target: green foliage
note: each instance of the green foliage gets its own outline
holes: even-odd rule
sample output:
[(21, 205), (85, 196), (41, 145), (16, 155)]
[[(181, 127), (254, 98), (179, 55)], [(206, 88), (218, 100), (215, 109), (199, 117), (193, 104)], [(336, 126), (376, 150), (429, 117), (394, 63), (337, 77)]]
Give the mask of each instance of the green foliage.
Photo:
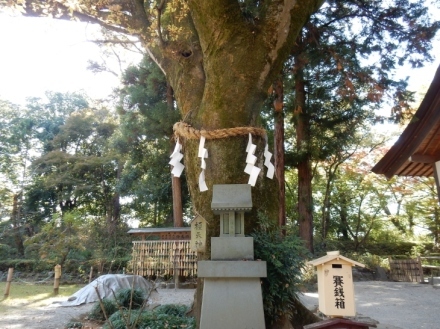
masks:
[(122, 289), (116, 292), (116, 300), (118, 305), (127, 309), (137, 309), (143, 306), (145, 302), (146, 298), (144, 293), (141, 289), (137, 289), (125, 288), (127, 289)]
[[(426, 1), (397, 0), (383, 1), (348, 1), (328, 0), (307, 21), (295, 42), (290, 59), (285, 63), (284, 86), (285, 107), (289, 109), (286, 131), (286, 141), (290, 144), (287, 149), (286, 164), (298, 168), (299, 175), (298, 202), (300, 232), (312, 231), (312, 213), (315, 206), (310, 194), (312, 189), (311, 180), (315, 173), (312, 169), (316, 163), (325, 162), (330, 167), (327, 173), (328, 185), (332, 184), (333, 175), (338, 165), (354, 154), (353, 150), (359, 146), (360, 128), (377, 121), (391, 121), (398, 122), (411, 113), (412, 92), (408, 91), (406, 81), (395, 76), (399, 68), (406, 64), (419, 67), (432, 59), (430, 51), (440, 24), (429, 11)], [(351, 212), (351, 218), (340, 225), (339, 230), (345, 239), (355, 239), (360, 246), (379, 222), (373, 212), (363, 212), (356, 218), (353, 204), (346, 205), (352, 195), (340, 195), (341, 200), (335, 200), (329, 190), (323, 193), (324, 197), (320, 230), (323, 236), (328, 236), (326, 223), (331, 215), (324, 212), (332, 205), (340, 205), (341, 222), (345, 211)], [(378, 118), (374, 110), (382, 110), (387, 106), (391, 113)], [(348, 231), (359, 225), (359, 230)]]
[(0, 271), (7, 272), (9, 268), (13, 267), (15, 271), (26, 272), (32, 272), (36, 267), (38, 263), (36, 260), (20, 259), (9, 259), (7, 260), (0, 260)]
[[(172, 191), (170, 169), (168, 164), (170, 155), (174, 146), (172, 140), (174, 123), (180, 120), (180, 115), (175, 107), (171, 89), (168, 84), (163, 73), (152, 60), (146, 57), (139, 65), (128, 68), (124, 74), (122, 81), (123, 87), (120, 91), (121, 100), (118, 110), (120, 117), (120, 123), (113, 146), (127, 158), (118, 188), (124, 196), (130, 196), (130, 208), (134, 211), (138, 218), (142, 218), (142, 225), (161, 226), (172, 218)], [(184, 210), (189, 200), (184, 175), (181, 176), (183, 201)]]
[(14, 258), (19, 255), (18, 254), (17, 249), (5, 244), (0, 244), (0, 259), (10, 259)]
[(308, 254), (307, 250), (304, 248), (303, 243), (297, 236), (290, 234), (283, 236), (275, 221), (272, 221), (260, 215), (259, 226), (251, 235), (254, 239), (255, 259), (260, 259), (267, 262), (267, 278), (262, 278), (263, 303), (265, 314), (265, 318), (267, 325), (273, 324), (283, 315), (293, 316), (294, 311), (292, 302), (298, 299), (297, 294), (301, 280), (302, 270), (305, 265), (305, 260)]
[[(147, 329), (180, 328), (195, 329), (195, 319), (192, 317), (187, 317), (186, 314), (188, 310), (187, 307), (179, 305), (164, 305), (153, 310), (131, 310), (118, 311), (112, 314), (109, 318), (109, 320), (114, 328), (131, 329)], [(107, 323), (104, 328), (108, 329), (112, 327)]]
[(359, 247), (354, 241), (338, 240), (332, 240), (330, 239), (325, 241), (325, 248), (321, 245), (315, 245), (316, 255), (324, 255), (326, 251), (334, 250), (338, 250), (345, 255), (361, 255), (365, 254), (383, 258), (394, 255), (406, 255), (406, 257), (410, 257), (413, 253), (414, 247), (422, 254), (427, 254), (432, 248), (432, 243), (420, 243), (402, 240), (389, 242), (385, 241), (372, 241)]
[(65, 329), (77, 328), (82, 329), (83, 327), (83, 326), (82, 322), (76, 321), (71, 321), (66, 324)]
[(165, 314), (180, 317), (184, 317), (188, 311), (188, 307), (187, 307), (183, 305), (169, 304), (165, 304), (167, 305), (161, 305), (154, 309), (155, 313), (160, 314)]
[(388, 257), (382, 257), (377, 255), (371, 254), (367, 252), (362, 254), (356, 253), (349, 253), (345, 255), (347, 257), (354, 260), (364, 264), (367, 269), (374, 270), (378, 267), (389, 268), (389, 266)]
[[(112, 299), (103, 298), (101, 302), (107, 316), (109, 316), (113, 314), (118, 311), (118, 307), (115, 301)], [(105, 321), (106, 319), (100, 303), (96, 302), (93, 306), (93, 307), (89, 314), (89, 318), (91, 319)]]
[(53, 260), (63, 266), (71, 250), (74, 250), (84, 248), (83, 242), (86, 237), (81, 234), (83, 223), (80, 213), (73, 211), (64, 215), (64, 217), (54, 216), (53, 221), (44, 225), (39, 233), (36, 234), (26, 240), (25, 245), (27, 248), (28, 254), (31, 253), (31, 249), (38, 248), (38, 258)]

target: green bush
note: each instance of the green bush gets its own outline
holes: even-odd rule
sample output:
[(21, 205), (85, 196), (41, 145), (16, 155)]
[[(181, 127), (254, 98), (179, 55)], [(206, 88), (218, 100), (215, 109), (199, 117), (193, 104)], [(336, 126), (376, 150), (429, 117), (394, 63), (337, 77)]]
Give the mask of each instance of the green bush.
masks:
[(304, 248), (303, 243), (296, 235), (291, 234), (283, 237), (282, 232), (275, 221), (271, 221), (261, 216), (260, 217), (258, 228), (251, 235), (254, 239), (254, 247), (255, 259), (260, 259), (267, 262), (267, 278), (262, 278), (263, 304), (265, 315), (265, 320), (268, 327), (279, 320), (280, 315), (294, 316), (293, 302), (298, 299), (297, 295), (301, 281), (301, 271), (305, 265), (305, 260), (308, 255), (308, 251)]
[(364, 264), (367, 269), (374, 270), (378, 267), (382, 267), (390, 269), (389, 268), (389, 262), (387, 257), (383, 257), (376, 255), (375, 255), (368, 253), (361, 254), (357, 253), (349, 253), (344, 256)]
[(4, 259), (13, 258), (17, 256), (18, 256), (18, 252), (16, 248), (11, 247), (5, 244), (0, 244), (0, 259)]
[(143, 291), (139, 289), (126, 288), (124, 289), (118, 290), (116, 294), (116, 300), (118, 305), (127, 309), (137, 309), (141, 307), (144, 303), (146, 299), (145, 295)]
[(66, 324), (65, 329), (71, 329), (75, 328), (82, 329), (84, 327), (82, 323), (82, 322), (75, 321), (71, 321)]
[(339, 250), (342, 254), (347, 255), (352, 253), (378, 255), (378, 256), (387, 257), (393, 255), (405, 255), (409, 258), (412, 254), (414, 249), (417, 249), (422, 255), (432, 249), (432, 244), (426, 243), (419, 243), (407, 241), (396, 241), (390, 242), (372, 241), (367, 244), (356, 247), (355, 242), (348, 240), (326, 240), (325, 245), (321, 242), (315, 246), (315, 254), (317, 257), (325, 255), (326, 251)]
[(25, 247), (24, 254), (27, 259), (39, 259), (40, 257), (39, 250), (40, 252), (40, 245), (36, 243), (32, 243), (30, 244), (25, 244)]
[(26, 272), (32, 272), (34, 269), (36, 263), (38, 263), (34, 260), (22, 259), (7, 259), (5, 260), (1, 260), (0, 263), (0, 271), (8, 271), (9, 268), (14, 268), (15, 271)]
[[(99, 302), (96, 302), (93, 307), (90, 313), (89, 314), (89, 318), (96, 320), (100, 320), (102, 321), (106, 320), (104, 313)], [(103, 298), (102, 301), (103, 307), (107, 316), (109, 317), (117, 311), (118, 311), (118, 308), (114, 300), (106, 299), (108, 298)]]
[(188, 307), (184, 305), (169, 304), (167, 305), (161, 305), (154, 309), (154, 312), (158, 314), (164, 314), (181, 317), (184, 317), (188, 311)]
[[(109, 317), (109, 321), (115, 329), (152, 329), (175, 328), (179, 328), (196, 329), (196, 323), (194, 318), (185, 316), (188, 310), (187, 306), (175, 305), (164, 305), (157, 308), (153, 311), (149, 310), (131, 310), (117, 311)], [(108, 329), (112, 327), (107, 323), (104, 328)]]

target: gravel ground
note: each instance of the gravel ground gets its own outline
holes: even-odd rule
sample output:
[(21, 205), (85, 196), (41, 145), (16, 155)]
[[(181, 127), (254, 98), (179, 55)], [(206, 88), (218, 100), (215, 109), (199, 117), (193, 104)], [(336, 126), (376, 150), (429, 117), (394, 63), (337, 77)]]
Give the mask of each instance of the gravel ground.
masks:
[[(0, 303), (0, 329), (63, 329), (68, 322), (74, 318), (78, 319), (83, 315), (89, 313), (95, 303), (90, 303), (77, 306), (72, 306), (66, 307), (60, 306), (61, 302), (65, 301), (67, 297), (55, 297), (32, 303), (25, 303), (21, 302), (13, 304), (7, 301)], [(182, 304), (190, 306), (192, 304), (194, 296), (194, 289), (182, 289), (178, 290), (170, 289), (158, 289), (150, 295), (150, 304)]]
[[(423, 284), (400, 282), (374, 281), (354, 282), (355, 290), (355, 296), (357, 316), (360, 321), (365, 320), (373, 320), (379, 329), (440, 329), (440, 287), (427, 284)], [(311, 309), (318, 306), (318, 298), (317, 293), (305, 293), (301, 298), (306, 305)]]
[[(360, 321), (368, 321), (377, 324), (377, 329), (440, 329), (440, 287), (427, 284), (420, 284), (378, 281), (355, 282), (355, 294), (357, 317)], [(72, 319), (89, 312), (94, 304), (89, 304), (73, 307), (61, 307), (60, 302), (66, 299), (58, 297), (30, 304), (19, 303), (15, 305), (0, 303), (0, 329), (62, 329), (66, 323)], [(194, 289), (159, 289), (150, 296), (150, 303), (159, 304), (179, 303), (189, 305), (193, 302)], [(318, 306), (318, 297), (316, 293), (305, 293), (300, 297), (305, 305), (312, 309)]]

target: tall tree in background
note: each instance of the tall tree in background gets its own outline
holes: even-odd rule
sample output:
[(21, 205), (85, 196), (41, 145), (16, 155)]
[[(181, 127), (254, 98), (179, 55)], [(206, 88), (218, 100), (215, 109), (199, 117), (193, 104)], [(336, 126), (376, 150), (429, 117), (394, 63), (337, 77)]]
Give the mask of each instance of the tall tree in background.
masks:
[[(31, 234), (32, 230), (29, 219), (29, 213), (23, 204), (28, 200), (24, 197), (25, 190), (31, 182), (32, 174), (30, 166), (32, 162), (46, 147), (69, 111), (73, 111), (79, 106), (81, 96), (76, 94), (61, 94), (47, 92), (47, 102), (34, 98), (29, 99), (26, 106), (22, 108), (6, 102), (1, 102), (0, 107), (1, 114), (0, 131), (0, 152), (2, 161), (0, 163), (0, 175), (2, 179), (4, 188), (8, 189), (11, 200), (9, 201), (12, 206), (10, 220), (14, 231), (15, 241), (19, 252), (22, 256), (24, 251), (23, 242), (23, 233), (25, 229)], [(66, 107), (66, 102), (71, 105)]]
[[(107, 232), (111, 237), (120, 223), (120, 197), (116, 187), (119, 176), (122, 169), (122, 165), (116, 153), (111, 151), (110, 138), (114, 133), (116, 126), (115, 116), (104, 109), (92, 109), (86, 108), (70, 115), (54, 137), (50, 144), (51, 151), (45, 153), (33, 162), (35, 172), (39, 178), (36, 182), (43, 185), (43, 191), (52, 191), (56, 197), (56, 206), (60, 209), (62, 214), (81, 208), (86, 209), (89, 214), (106, 218), (106, 224)], [(42, 202), (41, 198), (34, 201)], [(34, 209), (39, 206), (33, 204)]]
[[(174, 146), (172, 142), (172, 125), (180, 119), (180, 113), (175, 109), (172, 93), (163, 73), (149, 58), (145, 58), (140, 65), (129, 67), (123, 75), (122, 82), (123, 86), (120, 91), (121, 102), (118, 109), (120, 120), (117, 136), (114, 144), (127, 160), (121, 177), (120, 188), (124, 196), (129, 196), (137, 218), (141, 218), (141, 223), (156, 226), (165, 224), (169, 225), (173, 216), (173, 195), (169, 165), (169, 156)], [(183, 205), (188, 203), (188, 194), (183, 174)], [(182, 189), (178, 185), (176, 189)]]
[[(60, 132), (61, 127), (63, 126), (70, 115), (74, 112), (88, 108), (89, 104), (84, 95), (77, 93), (67, 93), (47, 92), (45, 99), (35, 98), (29, 98), (24, 108), (19, 112), (28, 112), (30, 117), (35, 118), (34, 139), (36, 142), (32, 151), (34, 156), (32, 162), (43, 155), (53, 150), (53, 140)], [(34, 164), (29, 169), (29, 176), (30, 180), (27, 185), (25, 202), (23, 206), (26, 213), (26, 219), (29, 224), (37, 224), (42, 221), (50, 221), (52, 217), (57, 211), (58, 202), (56, 194), (54, 190), (44, 186), (42, 178), (38, 171), (40, 168)]]
[(421, 67), (425, 61), (433, 59), (430, 53), (432, 40), (440, 27), (439, 21), (432, 22), (429, 17), (429, 8), (425, 1), (373, 1), (327, 1), (318, 12), (311, 17), (296, 40), (291, 59), (288, 63), (286, 75), (293, 94), (291, 106), (296, 135), (294, 136), (296, 147), (294, 163), (298, 170), (298, 191), (299, 233), (306, 242), (309, 250), (313, 252), (313, 233), (312, 162), (324, 160), (352, 144), (355, 130), (368, 118), (374, 116), (373, 110), (379, 109), (388, 103), (393, 103), (391, 117), (399, 118), (412, 99), (411, 94), (406, 91), (406, 83), (394, 77), (397, 67), (409, 62), (413, 67)]

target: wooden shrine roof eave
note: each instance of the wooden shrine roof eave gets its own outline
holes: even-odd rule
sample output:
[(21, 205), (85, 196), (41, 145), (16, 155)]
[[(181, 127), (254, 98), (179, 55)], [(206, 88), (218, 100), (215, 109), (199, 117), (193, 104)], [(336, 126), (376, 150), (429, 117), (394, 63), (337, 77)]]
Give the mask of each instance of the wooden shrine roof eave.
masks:
[[(412, 120), (405, 129), (397, 141), (391, 148), (372, 169), (372, 173), (383, 174), (389, 179), (394, 175), (404, 175), (404, 172), (412, 172), (411, 176), (423, 176), (426, 169), (418, 163), (409, 161), (410, 157), (415, 153), (422, 143), (427, 142), (430, 132), (440, 124), (440, 65), (432, 82), (419, 108), (414, 115)], [(431, 156), (439, 156), (439, 154), (433, 155)], [(428, 166), (432, 167), (432, 163)]]
[(191, 232), (191, 227), (169, 227), (165, 228), (143, 228), (129, 229), (128, 234), (138, 235), (155, 234), (163, 232)]

